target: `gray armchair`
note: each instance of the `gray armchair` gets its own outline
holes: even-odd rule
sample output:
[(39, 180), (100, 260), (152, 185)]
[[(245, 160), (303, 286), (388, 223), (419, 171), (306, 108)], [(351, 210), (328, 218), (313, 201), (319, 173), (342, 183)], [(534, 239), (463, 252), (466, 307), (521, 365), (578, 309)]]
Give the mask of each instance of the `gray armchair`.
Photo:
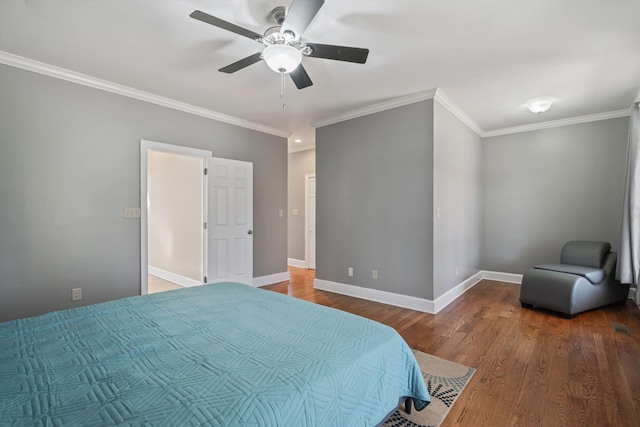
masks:
[(611, 252), (611, 244), (604, 242), (578, 241), (572, 241), (565, 244), (561, 251), (561, 264), (548, 264), (536, 266), (524, 273), (521, 287), (520, 300), (522, 306), (528, 308), (537, 307), (549, 309), (561, 313), (563, 317), (570, 318), (581, 312), (613, 303), (625, 301), (628, 297), (629, 285), (623, 285), (614, 279), (618, 254)]

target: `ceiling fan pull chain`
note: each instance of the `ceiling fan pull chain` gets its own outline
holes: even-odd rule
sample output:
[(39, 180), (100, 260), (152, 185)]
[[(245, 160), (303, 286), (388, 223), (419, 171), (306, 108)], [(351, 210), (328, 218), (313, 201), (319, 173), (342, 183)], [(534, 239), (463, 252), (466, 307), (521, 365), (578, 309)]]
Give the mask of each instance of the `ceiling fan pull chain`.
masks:
[(286, 109), (285, 93), (285, 76), (284, 72), (282, 72), (280, 73), (281, 77), (281, 92), (280, 96), (282, 100), (282, 108), (285, 109)]

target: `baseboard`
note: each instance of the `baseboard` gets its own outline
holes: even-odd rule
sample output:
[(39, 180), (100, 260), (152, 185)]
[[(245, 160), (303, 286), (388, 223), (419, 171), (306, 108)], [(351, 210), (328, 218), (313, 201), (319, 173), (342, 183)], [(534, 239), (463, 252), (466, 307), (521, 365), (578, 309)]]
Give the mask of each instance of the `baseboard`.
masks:
[(433, 314), (434, 312), (434, 302), (430, 300), (384, 291), (361, 287), (319, 279), (314, 279), (314, 288), (317, 289), (368, 300)]
[(630, 287), (629, 290), (628, 299), (632, 299), (637, 304), (640, 306), (640, 301), (636, 301), (636, 287)]
[(253, 278), (253, 287), (260, 287), (281, 282), (288, 281), (290, 277), (288, 271), (279, 273), (263, 276)]
[(152, 266), (148, 266), (148, 273), (155, 276), (160, 278), (182, 286), (187, 287), (199, 286), (203, 284), (203, 283), (180, 275), (157, 268)]
[(521, 284), (522, 282), (523, 275), (519, 274), (505, 273), (501, 272), (489, 271), (484, 270), (480, 272), (482, 275), (482, 279), (499, 281), (517, 284)]
[(468, 290), (484, 279), (482, 270), (462, 282), (439, 297), (434, 301), (434, 314), (436, 314), (460, 296)]
[(439, 297), (434, 301), (427, 299), (393, 293), (386, 291), (377, 290), (320, 279), (314, 279), (314, 288), (317, 289), (382, 303), (428, 313), (435, 315), (460, 296), (484, 279), (520, 284), (522, 279), (522, 275), (507, 273), (484, 271), (480, 271), (454, 287)]
[(306, 268), (306, 262), (305, 260), (301, 260), (290, 258), (288, 258), (287, 261), (288, 266), (290, 266), (300, 268)]

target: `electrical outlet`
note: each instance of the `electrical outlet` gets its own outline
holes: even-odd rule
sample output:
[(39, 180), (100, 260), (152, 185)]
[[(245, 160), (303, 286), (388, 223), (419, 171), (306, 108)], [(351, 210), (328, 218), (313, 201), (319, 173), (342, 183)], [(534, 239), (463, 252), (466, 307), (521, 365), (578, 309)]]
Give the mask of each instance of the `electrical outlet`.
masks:
[(378, 278), (378, 271), (376, 270), (372, 270), (372, 279), (377, 280)]
[(350, 267), (348, 269), (348, 276), (352, 277), (354, 275), (353, 273), (353, 269), (354, 268)]
[(72, 289), (72, 301), (77, 301), (82, 299), (82, 288), (76, 288)]

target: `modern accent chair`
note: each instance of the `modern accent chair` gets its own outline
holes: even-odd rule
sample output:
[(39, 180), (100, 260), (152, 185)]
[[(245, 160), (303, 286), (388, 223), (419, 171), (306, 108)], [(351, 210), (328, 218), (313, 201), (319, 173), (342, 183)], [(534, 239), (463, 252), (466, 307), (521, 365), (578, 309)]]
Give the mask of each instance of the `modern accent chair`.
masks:
[(561, 251), (561, 264), (552, 264), (538, 265), (524, 273), (521, 287), (520, 300), (522, 306), (527, 308), (538, 307), (552, 310), (558, 312), (565, 318), (571, 318), (581, 312), (614, 303), (625, 301), (628, 297), (629, 285), (622, 285), (615, 277), (617, 254), (611, 251), (611, 243), (588, 241), (572, 241), (565, 244)]

